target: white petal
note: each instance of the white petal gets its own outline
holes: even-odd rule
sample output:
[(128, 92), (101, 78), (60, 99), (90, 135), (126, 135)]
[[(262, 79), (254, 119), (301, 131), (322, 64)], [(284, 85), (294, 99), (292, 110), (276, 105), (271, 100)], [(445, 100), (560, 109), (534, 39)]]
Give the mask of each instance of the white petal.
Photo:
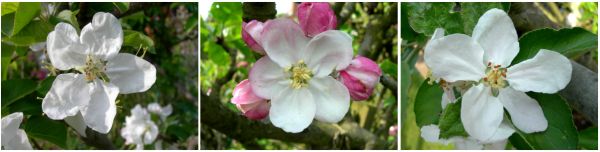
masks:
[(2, 118), (1, 120), (2, 126), (1, 131), (2, 145), (6, 145), (10, 141), (17, 136), (17, 129), (18, 131), (23, 118), (23, 113), (21, 112), (16, 112)]
[(314, 98), (314, 101), (316, 105), (316, 113), (315, 118), (320, 121), (331, 123), (336, 123), (340, 121), (345, 115), (348, 111), (350, 103), (350, 96), (347, 88), (341, 83), (333, 78), (328, 76), (323, 78), (315, 78), (311, 79), (309, 84), (309, 89)]
[(484, 141), (490, 139), (498, 128), (503, 119), (503, 107), (498, 98), (492, 96), (491, 89), (483, 84), (478, 85), (470, 88), (463, 96), (461, 107), (461, 118), (466, 132), (473, 137), (479, 140)]
[(150, 120), (149, 119), (146, 123), (148, 130), (145, 131), (143, 135), (143, 143), (146, 144), (151, 144), (156, 138), (158, 134), (158, 128), (156, 124)]
[(522, 131), (526, 133), (538, 132), (546, 130), (548, 123), (540, 106), (536, 100), (528, 96), (524, 93), (513, 89), (508, 87), (499, 91), (499, 99), (510, 115), (512, 120), (513, 124)]
[(78, 111), (77, 115), (73, 116), (65, 117), (64, 120), (68, 125), (75, 129), (78, 134), (84, 137), (86, 137), (86, 130), (87, 126), (85, 122), (81, 113), (79, 112)]
[(304, 35), (302, 30), (299, 25), (292, 20), (288, 19), (275, 19), (267, 21), (264, 25), (263, 32), (260, 40), (259, 41), (269, 57), (276, 63), (282, 67), (288, 67), (302, 59), (305, 53), (303, 52), (305, 47), (310, 39)]
[(80, 37), (82, 44), (88, 46), (88, 52), (105, 61), (117, 55), (120, 49), (123, 42), (123, 33), (122, 28), (120, 22), (116, 17), (109, 13), (99, 12), (93, 15), (92, 22), (86, 25), (81, 31), (81, 37)]
[(316, 111), (316, 107), (315, 102), (313, 96), (306, 88), (294, 89), (288, 87), (281, 91), (282, 92), (271, 100), (271, 106), (269, 114), (270, 120), (273, 124), (275, 126), (283, 129), (284, 131), (292, 133), (297, 133), (302, 131), (310, 125), (312, 121), (315, 116)]
[(479, 150), (483, 149), (483, 145), (481, 144), (475, 139), (471, 137), (467, 138), (461, 137), (457, 138), (454, 138), (454, 141), (455, 149), (462, 150)]
[(525, 92), (531, 91), (545, 93), (555, 93), (565, 87), (570, 82), (571, 78), (572, 67), (570, 61), (565, 57), (557, 52), (541, 49), (533, 58), (526, 60), (507, 69), (506, 78), (511, 87), (517, 90)]
[(503, 119), (503, 120), (499, 127), (494, 133), (492, 137), (485, 141), (480, 141), (484, 144), (493, 144), (500, 141), (507, 140), (515, 131), (515, 129), (513, 128), (508, 120), (509, 119)]
[(485, 62), (491, 61), (493, 63), (502, 67), (508, 67), (513, 59), (517, 54), (519, 50), (519, 46), (517, 33), (512, 21), (508, 15), (503, 11), (499, 9), (494, 8), (494, 9), (489, 10), (479, 18), (479, 20), (473, 31), (473, 37), (481, 46), (485, 51)]
[(508, 141), (508, 140), (504, 139), (506, 140), (503, 140), (489, 144), (484, 145), (484, 149), (487, 150), (504, 150)]
[(59, 120), (63, 119), (68, 116), (73, 116), (77, 114), (82, 106), (86, 106), (90, 100), (90, 87), (84, 78), (86, 76), (79, 74), (68, 73), (58, 75), (54, 81), (51, 88), (48, 92), (43, 100), (42, 105), (42, 109), (45, 114), (50, 118), (55, 120)]
[(91, 99), (89, 105), (81, 111), (84, 119), (87, 125), (92, 129), (101, 133), (106, 134), (111, 129), (114, 118), (116, 114), (116, 108), (115, 101), (117, 96), (119, 92), (119, 88), (111, 83), (105, 83), (99, 79), (94, 82), (94, 86), (91, 91)]
[(306, 53), (303, 59), (307, 62), (308, 67), (312, 69), (316, 77), (323, 77), (329, 75), (334, 69), (339, 70), (345, 69), (349, 65), (352, 60), (353, 53), (352, 42), (352, 38), (347, 34), (343, 32), (335, 30), (328, 30), (317, 35), (312, 39), (310, 41), (304, 49)]
[(265, 99), (272, 99), (274, 95), (278, 95), (285, 87), (290, 87), (290, 82), (289, 77), (280, 66), (273, 62), (270, 58), (265, 56), (255, 62), (249, 74), (249, 80), (252, 87), (253, 92), (258, 96)]
[(454, 82), (460, 80), (468, 80), (479, 81), (485, 74), (485, 66), (483, 63), (483, 49), (472, 39), (466, 35), (462, 34), (453, 34), (433, 40), (425, 47), (425, 51), (424, 58), (426, 63), (431, 69), (433, 75), (438, 76), (449, 82)]
[(156, 80), (156, 69), (154, 65), (143, 59), (134, 55), (126, 53), (120, 53), (108, 61), (107, 65), (107, 69), (106, 73), (110, 79), (111, 83), (119, 87), (119, 90), (121, 94), (135, 93), (139, 92), (143, 92), (149, 89), (153, 85)]
[(76, 31), (74, 27), (69, 24), (63, 23), (58, 23), (55, 27), (54, 31), (50, 32), (47, 37), (46, 45), (47, 45), (48, 56), (52, 65), (58, 69), (63, 70), (67, 70), (73, 68), (77, 66), (81, 66), (85, 65), (86, 57), (85, 46), (80, 43), (79, 38)]
[(443, 37), (445, 33), (445, 29), (441, 28), (436, 28), (433, 34), (434, 35), (432, 35), (430, 40), (438, 39), (439, 38)]
[(420, 129), (421, 133), (421, 135), (420, 135), (425, 141), (430, 142), (438, 142), (439, 140), (440, 130), (438, 126), (434, 124), (432, 124), (430, 125), (424, 126)]
[[(6, 150), (32, 150), (32, 147), (24, 130), (23, 129), (19, 129), (15, 131), (16, 136), (13, 138), (7, 140), (11, 140), (5, 145), (3, 145), (5, 151)], [(3, 141), (6, 140), (8, 139), (3, 139)]]

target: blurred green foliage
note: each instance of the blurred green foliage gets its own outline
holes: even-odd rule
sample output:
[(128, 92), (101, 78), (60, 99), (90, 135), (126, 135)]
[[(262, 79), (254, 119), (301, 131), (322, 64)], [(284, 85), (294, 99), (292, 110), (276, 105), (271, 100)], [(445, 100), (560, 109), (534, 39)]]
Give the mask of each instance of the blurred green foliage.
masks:
[[(147, 92), (122, 95), (117, 96), (117, 115), (108, 136), (112, 143), (119, 149), (131, 149), (135, 146), (124, 145), (124, 140), (119, 133), (125, 121), (125, 117), (131, 115), (130, 111), (135, 105), (139, 104), (145, 107), (150, 103), (157, 102), (163, 107), (170, 103), (173, 107), (173, 113), (164, 121), (154, 114), (152, 120), (159, 125), (159, 136), (156, 140), (161, 140), (161, 146), (165, 149), (197, 149), (198, 119), (198, 103), (197, 90), (198, 74), (197, 49), (198, 33), (197, 29), (198, 8), (197, 3), (131, 3), (125, 2), (103, 3), (24, 3), (2, 2), (2, 116), (15, 112), (21, 112), (25, 113), (25, 119), (21, 127), (25, 129), (35, 149), (94, 149), (83, 142), (78, 136), (73, 129), (61, 120), (52, 120), (43, 115), (41, 108), (42, 100), (50, 88), (55, 77), (58, 73), (52, 67), (47, 57), (45, 45), (40, 48), (34, 47), (41, 42), (45, 42), (48, 33), (53, 30), (55, 24), (62, 22), (71, 24), (79, 31), (84, 25), (88, 24), (92, 15), (99, 11), (109, 12), (119, 18), (124, 32), (124, 42), (119, 53), (130, 53), (141, 57), (153, 64), (157, 70), (157, 80)], [(144, 149), (154, 149), (157, 142), (154, 144), (146, 145)]]

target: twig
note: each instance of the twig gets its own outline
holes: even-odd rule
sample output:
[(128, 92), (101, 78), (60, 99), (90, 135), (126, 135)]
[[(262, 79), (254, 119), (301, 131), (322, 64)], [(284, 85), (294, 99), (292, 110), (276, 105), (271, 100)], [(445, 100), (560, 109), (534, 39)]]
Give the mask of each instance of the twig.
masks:
[(396, 98), (397, 99), (399, 99), (397, 95), (397, 81), (393, 78), (387, 74), (383, 74), (381, 78), (380, 79), (380, 83), (386, 87), (387, 88), (391, 90), (393, 94)]
[(116, 149), (116, 148), (110, 140), (108, 139), (107, 134), (102, 134), (95, 131), (90, 128), (86, 128), (86, 136), (88, 137), (81, 137), (86, 144), (103, 150), (109, 150)]

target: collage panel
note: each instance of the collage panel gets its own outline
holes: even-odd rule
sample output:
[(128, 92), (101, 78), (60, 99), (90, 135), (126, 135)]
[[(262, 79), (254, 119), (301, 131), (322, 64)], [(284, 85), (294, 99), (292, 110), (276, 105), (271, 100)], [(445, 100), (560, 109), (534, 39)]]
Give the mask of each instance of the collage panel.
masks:
[(598, 90), (598, 21), (598, 2), (402, 2), (401, 7), (401, 73), (401, 150), (596, 150), (597, 150)]
[(67, 150), (76, 149), (83, 150), (106, 149), (137, 150), (148, 149), (157, 150), (166, 149), (191, 150), (198, 149), (198, 71), (198, 13), (198, 2), (167, 2), (163, 3), (111, 2), (2, 2), (2, 45), (1, 65), (2, 91), (1, 105), (2, 123), (2, 150)]
[(398, 148), (397, 56), (398, 32), (397, 22), (398, 16), (398, 3), (391, 2), (240, 2), (217, 2), (201, 4), (200, 12), (201, 16), (201, 64), (200, 68), (201, 128), (200, 149), (212, 150), (233, 149), (237, 150), (250, 149), (284, 150), (293, 149), (316, 149), (320, 150), (343, 149), (365, 149), (394, 150)]

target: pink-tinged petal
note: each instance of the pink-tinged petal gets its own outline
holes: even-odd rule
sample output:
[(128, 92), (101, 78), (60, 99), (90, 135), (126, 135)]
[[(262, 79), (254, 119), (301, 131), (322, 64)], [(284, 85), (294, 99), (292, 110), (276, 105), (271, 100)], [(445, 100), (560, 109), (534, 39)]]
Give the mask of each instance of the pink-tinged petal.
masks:
[(74, 27), (69, 24), (63, 23), (58, 23), (55, 27), (53, 31), (48, 34), (46, 43), (47, 47), (47, 51), (49, 59), (53, 66), (61, 70), (66, 70), (80, 66), (84, 66), (86, 59), (86, 46), (81, 44), (77, 32)]
[(322, 32), (335, 29), (337, 25), (337, 20), (336, 16), (330, 6), (328, 2), (302, 2), (298, 7), (297, 13), (299, 22), (305, 34), (310, 37), (317, 35)]
[(337, 123), (345, 116), (348, 111), (350, 104), (350, 96), (348, 91), (345, 86), (331, 77), (327, 77), (323, 78), (314, 78), (310, 80), (308, 89), (311, 93), (314, 98), (314, 101), (316, 105), (316, 113), (315, 118), (320, 121), (331, 123)]
[(526, 133), (530, 133), (544, 131), (548, 127), (548, 123), (545, 117), (541, 107), (536, 100), (528, 96), (523, 92), (517, 91), (509, 87), (500, 90), (498, 97), (500, 101), (506, 109), (510, 115), (513, 123), (520, 130)]
[(231, 100), (232, 103), (235, 104), (248, 104), (257, 102), (261, 101), (266, 100), (266, 99), (259, 97), (255, 94), (254, 93), (248, 79), (242, 81), (234, 88), (233, 92), (233, 96)]
[(290, 82), (288, 74), (285, 73), (284, 69), (280, 67), (269, 58), (265, 56), (258, 60), (253, 66), (249, 73), (249, 77), (248, 79), (254, 93), (259, 97), (266, 99), (272, 99), (273, 96), (277, 95), (281, 92), (283, 88), (290, 86)]
[(517, 54), (519, 50), (519, 46), (517, 33), (512, 21), (508, 15), (502, 10), (494, 8), (489, 10), (481, 16), (473, 31), (472, 37), (478, 42), (485, 51), (484, 62), (486, 63), (489, 61), (496, 65), (501, 65), (501, 67), (508, 67), (514, 58)]
[(484, 51), (478, 43), (468, 36), (463, 34), (454, 34), (435, 39), (430, 41), (425, 48), (424, 59), (434, 76), (438, 76), (448, 82), (453, 82), (461, 80), (467, 80), (478, 81), (485, 76), (485, 71), (486, 67), (483, 63), (483, 57)]
[(236, 104), (236, 107), (248, 118), (252, 120), (258, 120), (263, 119), (267, 116), (268, 116), (270, 108), (270, 103), (265, 100), (255, 102), (246, 104)]
[(262, 33), (258, 42), (262, 45), (267, 55), (276, 63), (282, 67), (288, 67), (302, 59), (305, 53), (304, 50), (310, 39), (303, 34), (302, 30), (299, 25), (292, 20), (284, 18), (279, 18), (281, 19), (270, 20), (265, 23), (263, 29)]
[(545, 93), (555, 93), (565, 87), (571, 81), (572, 66), (569, 60), (565, 57), (557, 52), (541, 49), (534, 57), (514, 65), (507, 69), (506, 78), (510, 86), (516, 90), (524, 92), (531, 91)]
[(79, 112), (81, 107), (88, 105), (90, 101), (90, 88), (88, 84), (84, 79), (85, 75), (79, 74), (68, 73), (58, 75), (54, 81), (51, 88), (48, 92), (44, 98), (42, 102), (42, 109), (45, 114), (50, 118), (54, 120), (61, 120), (69, 116), (74, 116)]
[(473, 137), (481, 141), (486, 141), (492, 138), (494, 134), (499, 127), (503, 119), (503, 115), (504, 113), (502, 103), (496, 97), (492, 96), (491, 89), (490, 87), (484, 86), (484, 84), (480, 84), (472, 87), (464, 94), (461, 105), (461, 119), (464, 126), (466, 132)]
[(269, 113), (269, 118), (273, 125), (284, 130), (284, 131), (292, 133), (297, 133), (302, 131), (308, 127), (312, 122), (316, 112), (317, 107), (315, 101), (311, 92), (305, 88), (295, 89), (289, 87), (282, 89), (281, 93), (274, 97), (271, 101), (271, 107)]
[(260, 41), (260, 36), (262, 32), (263, 28), (263, 23), (259, 21), (255, 20), (253, 20), (248, 23), (244, 22), (242, 24), (242, 37), (246, 44), (254, 51), (261, 54), (265, 54), (265, 52), (263, 48), (258, 42), (259, 39)]
[(357, 56), (350, 64), (346, 69), (340, 71), (340, 75), (339, 79), (348, 89), (353, 100), (358, 101), (362, 100), (366, 100), (372, 93), (374, 88), (379, 81), (379, 79), (382, 74), (382, 72), (378, 65), (373, 61), (365, 57)]
[(396, 136), (397, 135), (398, 127), (397, 125), (393, 125), (392, 127), (391, 125), (388, 131), (388, 134), (391, 136)]
[(344, 69), (351, 63), (353, 54), (352, 42), (352, 38), (347, 34), (343, 32), (335, 30), (330, 30), (325, 32), (321, 33), (310, 40), (305, 49), (306, 54), (303, 58), (307, 65), (312, 70), (315, 77), (323, 77), (327, 76), (334, 70), (340, 70)]

